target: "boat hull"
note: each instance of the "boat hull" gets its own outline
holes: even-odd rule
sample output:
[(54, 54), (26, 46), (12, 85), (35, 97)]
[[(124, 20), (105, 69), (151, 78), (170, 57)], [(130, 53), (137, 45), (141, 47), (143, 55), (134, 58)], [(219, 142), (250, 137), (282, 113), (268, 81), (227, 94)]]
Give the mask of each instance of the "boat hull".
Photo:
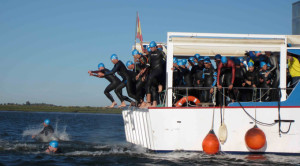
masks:
[[(214, 120), (214, 129), (217, 136), (221, 123), (221, 119), (220, 108), (185, 108), (163, 107), (161, 108), (138, 109), (132, 110), (125, 110), (122, 112), (126, 136), (127, 141), (134, 144), (139, 145), (150, 150), (157, 151), (203, 151), (202, 146), (202, 142), (212, 127), (213, 115), (213, 111), (215, 111)], [(289, 132), (286, 134), (279, 134), (279, 127), (278, 123), (272, 126), (257, 125), (264, 133), (266, 137), (266, 143), (264, 147), (258, 150), (253, 150), (247, 147), (245, 140), (245, 135), (248, 130), (252, 128), (255, 124), (251, 118), (245, 113), (241, 107), (229, 107), (225, 108), (224, 121), (227, 127), (227, 139), (225, 143), (220, 145), (220, 151), (235, 153), (257, 153), (300, 154), (300, 107), (287, 107), (280, 108), (280, 113), (281, 120), (294, 120), (291, 125)], [(274, 123), (275, 120), (278, 120), (278, 107), (268, 106), (270, 107), (245, 107), (245, 109), (251, 116), (255, 117), (255, 108), (256, 110), (256, 120), (266, 123)], [(290, 123), (281, 122), (281, 131), (288, 131)]]

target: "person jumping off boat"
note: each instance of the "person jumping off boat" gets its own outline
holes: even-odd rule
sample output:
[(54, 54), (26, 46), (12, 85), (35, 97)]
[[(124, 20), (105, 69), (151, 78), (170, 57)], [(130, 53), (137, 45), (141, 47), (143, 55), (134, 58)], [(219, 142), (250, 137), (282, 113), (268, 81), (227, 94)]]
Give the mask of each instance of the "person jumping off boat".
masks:
[(112, 103), (108, 108), (112, 108), (117, 105), (116, 101), (115, 101), (110, 93), (113, 90), (121, 102), (121, 105), (118, 107), (125, 107), (126, 105), (125, 100), (129, 102), (133, 102), (127, 96), (123, 96), (122, 92), (122, 88), (118, 88), (120, 85), (121, 83), (122, 85), (121, 81), (115, 74), (104, 76), (104, 74), (110, 72), (105, 66), (103, 63), (99, 63), (98, 65), (98, 69), (100, 70), (93, 71), (89, 71), (89, 73), (92, 77), (93, 76), (101, 78), (104, 78), (110, 82), (110, 83), (106, 88), (104, 91), (104, 93), (107, 97)]
[(127, 92), (129, 96), (137, 101), (138, 101), (138, 96), (137, 98), (135, 91), (136, 93), (136, 86), (135, 88), (134, 83), (127, 69), (122, 61), (117, 58), (119, 57), (115, 54), (112, 54), (110, 59), (114, 65), (113, 69), (109, 72), (105, 73), (104, 76), (112, 75), (116, 73), (116, 72), (123, 78), (122, 83), (126, 84), (126, 86)]

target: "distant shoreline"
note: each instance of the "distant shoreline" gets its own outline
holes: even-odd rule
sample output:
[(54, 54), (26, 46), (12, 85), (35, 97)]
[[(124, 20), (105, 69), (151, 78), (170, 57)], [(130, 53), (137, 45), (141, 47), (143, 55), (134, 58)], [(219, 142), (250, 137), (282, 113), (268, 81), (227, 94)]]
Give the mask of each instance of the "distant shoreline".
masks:
[(0, 105), (0, 111), (15, 111), (34, 112), (60, 112), (79, 113), (95, 113), (114, 114), (120, 114), (122, 113), (122, 109), (116, 108), (95, 107), (91, 107), (85, 106), (87, 107), (71, 106), (52, 106), (34, 105)]

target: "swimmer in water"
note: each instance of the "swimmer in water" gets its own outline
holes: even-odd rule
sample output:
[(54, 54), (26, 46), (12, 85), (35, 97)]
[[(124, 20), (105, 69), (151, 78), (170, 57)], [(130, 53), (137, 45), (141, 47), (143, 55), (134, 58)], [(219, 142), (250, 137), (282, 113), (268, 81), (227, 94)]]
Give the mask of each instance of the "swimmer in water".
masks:
[(55, 140), (50, 142), (48, 147), (45, 152), (49, 154), (53, 154), (62, 153), (61, 149), (58, 147), (58, 141)]
[(44, 136), (49, 136), (53, 134), (54, 133), (54, 129), (53, 128), (50, 124), (50, 120), (48, 119), (46, 119), (43, 123), (44, 127), (42, 131), (38, 134), (36, 135), (32, 135), (32, 137), (33, 139), (39, 137), (43, 135)]

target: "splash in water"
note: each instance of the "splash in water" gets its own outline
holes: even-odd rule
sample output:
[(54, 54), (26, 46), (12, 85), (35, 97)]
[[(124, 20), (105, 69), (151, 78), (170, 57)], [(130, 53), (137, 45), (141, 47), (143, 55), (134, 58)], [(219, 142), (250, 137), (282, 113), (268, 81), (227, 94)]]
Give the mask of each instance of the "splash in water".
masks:
[(44, 135), (38, 135), (40, 133), (43, 129), (43, 126), (41, 125), (37, 127), (31, 127), (23, 131), (22, 136), (24, 137), (36, 135), (38, 136), (35, 139), (42, 142), (48, 142), (53, 140), (62, 141), (69, 141), (70, 139), (70, 137), (66, 131), (67, 127), (68, 126), (64, 126), (61, 128), (60, 129), (57, 121), (55, 124), (55, 126), (54, 133), (46, 136)]

